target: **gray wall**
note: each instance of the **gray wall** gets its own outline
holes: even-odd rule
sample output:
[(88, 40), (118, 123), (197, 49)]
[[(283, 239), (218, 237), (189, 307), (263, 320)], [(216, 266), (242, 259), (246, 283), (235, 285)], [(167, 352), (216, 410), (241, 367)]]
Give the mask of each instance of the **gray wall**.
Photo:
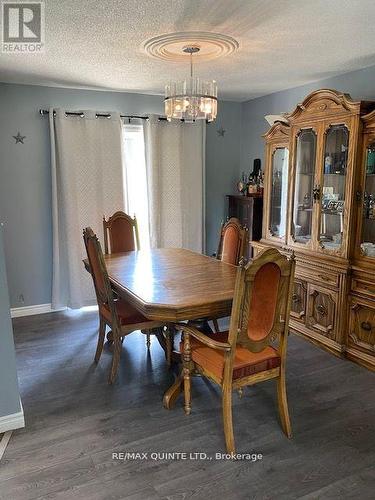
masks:
[(244, 170), (248, 171), (253, 159), (258, 157), (262, 159), (263, 165), (264, 151), (264, 143), (261, 136), (267, 131), (269, 127), (263, 116), (270, 114), (278, 114), (281, 112), (289, 112), (311, 92), (321, 88), (329, 88), (348, 93), (355, 99), (368, 100), (375, 100), (375, 66), (333, 77), (310, 84), (275, 93), (243, 103), (242, 112), (242, 131), (241, 160), (239, 173)]
[(0, 417), (20, 412), (20, 401), (18, 383), (16, 371), (15, 353), (14, 348), (12, 327), (9, 309), (9, 302), (4, 252), (3, 247), (3, 230), (0, 224)]
[[(210, 255), (217, 250), (219, 229), (221, 222), (226, 216), (226, 202), (225, 195), (234, 193), (237, 180), (240, 163), (241, 133), (241, 104), (230, 102), (219, 102), (219, 113), (216, 125), (207, 125), (206, 134), (207, 139), (206, 144), (206, 253)], [(222, 127), (225, 131), (224, 137), (219, 136), (217, 132)]]
[[(163, 100), (161, 96), (52, 88), (37, 86), (0, 84), (0, 220), (5, 223), (4, 234), (10, 298), (12, 307), (51, 303), (51, 273), (52, 249), (50, 173), (48, 119), (37, 114), (38, 108), (61, 107), (69, 109), (92, 109), (105, 111), (115, 110), (129, 114), (163, 113)], [(223, 215), (224, 193), (231, 191), (232, 181), (238, 171), (240, 143), (240, 104), (225, 102), (219, 105), (218, 122), (207, 126), (206, 154), (207, 158), (207, 203), (208, 251), (212, 252), (216, 246), (218, 226)], [(26, 137), (24, 145), (16, 144), (12, 136), (19, 132)], [(227, 131), (224, 138), (218, 138), (216, 130), (221, 124)], [(22, 294), (24, 302), (19, 298)]]

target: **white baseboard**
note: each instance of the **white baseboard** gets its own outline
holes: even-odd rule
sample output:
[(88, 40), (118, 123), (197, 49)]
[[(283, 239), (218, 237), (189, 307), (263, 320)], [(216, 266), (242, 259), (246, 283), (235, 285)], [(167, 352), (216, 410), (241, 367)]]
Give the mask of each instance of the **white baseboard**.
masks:
[(24, 412), (23, 413), (22, 403), (21, 405), (21, 410), (18, 412), (13, 414), (7, 415), (0, 417), (0, 433), (4, 433), (8, 431), (17, 429), (25, 427)]
[(47, 304), (42, 304), (13, 308), (11, 308), (11, 317), (14, 318), (33, 315), (42, 314), (59, 311), (63, 310), (66, 308), (58, 309), (52, 309), (51, 303)]

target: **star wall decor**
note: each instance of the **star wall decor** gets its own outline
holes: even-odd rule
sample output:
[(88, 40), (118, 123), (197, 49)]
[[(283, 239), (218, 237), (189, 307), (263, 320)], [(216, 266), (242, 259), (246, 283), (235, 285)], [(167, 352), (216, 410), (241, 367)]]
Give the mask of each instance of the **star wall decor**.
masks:
[(15, 144), (19, 143), (24, 144), (24, 139), (25, 141), (26, 136), (22, 136), (19, 131), (18, 131), (17, 135), (12, 137), (16, 140)]
[(219, 137), (224, 137), (226, 130), (221, 127), (218, 130), (217, 128), (217, 133)]

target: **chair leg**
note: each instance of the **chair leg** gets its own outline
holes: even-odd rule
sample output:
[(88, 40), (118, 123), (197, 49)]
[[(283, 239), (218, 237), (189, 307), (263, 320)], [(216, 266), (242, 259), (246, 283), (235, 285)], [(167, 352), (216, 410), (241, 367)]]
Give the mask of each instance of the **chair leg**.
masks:
[(289, 439), (292, 437), (292, 433), (289, 413), (288, 406), (286, 390), (286, 385), (285, 372), (281, 369), (279, 378), (277, 380), (277, 384), (278, 406), (279, 414), (283, 431)]
[(235, 453), (235, 448), (233, 428), (232, 413), (232, 387), (223, 388), (223, 412), (224, 432), (226, 445), (227, 453)]
[(190, 415), (191, 411), (191, 383), (190, 372), (184, 369), (184, 410), (186, 415)]
[(220, 329), (219, 326), (218, 321), (216, 318), (212, 320), (213, 322), (215, 333), (220, 333)]
[(113, 333), (111, 329), (107, 334), (107, 340), (108, 346), (112, 345), (113, 341)]
[(170, 368), (172, 364), (172, 357), (173, 345), (174, 335), (172, 329), (171, 331), (171, 327), (167, 327), (165, 334), (166, 342), (166, 356), (167, 364), (168, 368)]
[(191, 350), (190, 339), (189, 335), (185, 333), (184, 336), (183, 367), (184, 391), (184, 410), (186, 415), (189, 415), (191, 412), (191, 379), (190, 375), (191, 369)]
[(113, 354), (111, 368), (109, 378), (109, 384), (113, 383), (116, 377), (118, 369), (121, 354), (122, 344), (121, 339), (117, 337), (118, 338), (114, 338), (113, 345)]
[(105, 333), (106, 325), (104, 321), (100, 315), (99, 331), (98, 334), (98, 338), (97, 347), (94, 359), (96, 363), (98, 363), (102, 353), (105, 337)]
[(150, 349), (151, 343), (151, 336), (149, 332), (147, 332), (146, 335), (146, 345), (148, 350)]

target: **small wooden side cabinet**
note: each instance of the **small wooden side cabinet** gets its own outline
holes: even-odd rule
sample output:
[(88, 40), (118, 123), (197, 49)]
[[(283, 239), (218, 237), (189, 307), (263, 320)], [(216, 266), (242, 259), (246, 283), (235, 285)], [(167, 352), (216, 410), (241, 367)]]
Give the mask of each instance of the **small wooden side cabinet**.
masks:
[(252, 249), (251, 242), (260, 240), (262, 236), (262, 224), (263, 202), (263, 196), (259, 194), (247, 196), (239, 195), (227, 195), (228, 203), (228, 218), (235, 217), (239, 220), (242, 226), (248, 228), (248, 240), (247, 251), (244, 256), (244, 257), (248, 259), (252, 257)]

